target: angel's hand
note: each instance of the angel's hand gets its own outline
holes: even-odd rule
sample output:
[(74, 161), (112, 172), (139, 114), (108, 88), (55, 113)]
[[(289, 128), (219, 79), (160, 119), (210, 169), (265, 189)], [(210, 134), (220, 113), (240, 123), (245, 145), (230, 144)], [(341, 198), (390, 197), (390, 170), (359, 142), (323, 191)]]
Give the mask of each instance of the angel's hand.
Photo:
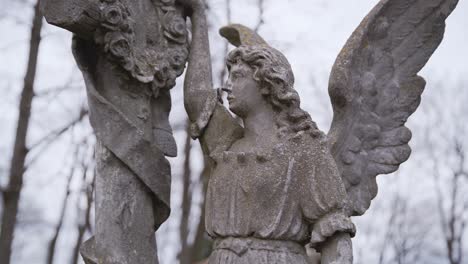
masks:
[(327, 239), (327, 240), (320, 249), (321, 253), (321, 264), (353, 264), (352, 246), (350, 234), (346, 233), (340, 232)]

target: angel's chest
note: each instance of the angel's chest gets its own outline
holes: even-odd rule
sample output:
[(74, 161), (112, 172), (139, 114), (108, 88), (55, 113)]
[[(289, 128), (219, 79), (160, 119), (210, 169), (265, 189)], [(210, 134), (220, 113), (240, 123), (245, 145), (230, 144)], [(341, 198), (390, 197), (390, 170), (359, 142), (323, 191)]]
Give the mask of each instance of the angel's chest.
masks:
[(274, 190), (281, 189), (284, 185), (287, 177), (288, 169), (288, 164), (291, 158), (288, 154), (275, 153), (270, 155), (263, 155), (255, 153), (236, 152), (226, 151), (221, 156), (217, 158), (215, 167), (210, 178), (210, 187), (219, 190), (230, 188), (234, 188), (239, 190), (246, 194), (252, 195), (274, 193)]

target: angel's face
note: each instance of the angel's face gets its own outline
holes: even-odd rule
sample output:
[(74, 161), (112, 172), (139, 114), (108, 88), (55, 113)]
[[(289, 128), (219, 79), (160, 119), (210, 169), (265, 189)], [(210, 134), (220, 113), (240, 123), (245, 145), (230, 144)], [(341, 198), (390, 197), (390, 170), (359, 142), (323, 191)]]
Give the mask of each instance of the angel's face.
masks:
[(228, 94), (227, 98), (229, 103), (229, 109), (235, 114), (244, 119), (261, 101), (259, 100), (264, 100), (260, 92), (259, 86), (258, 82), (254, 80), (253, 76), (254, 72), (253, 69), (243, 62), (241, 62), (231, 65), (229, 73), (229, 77), (227, 81), (225, 90)]

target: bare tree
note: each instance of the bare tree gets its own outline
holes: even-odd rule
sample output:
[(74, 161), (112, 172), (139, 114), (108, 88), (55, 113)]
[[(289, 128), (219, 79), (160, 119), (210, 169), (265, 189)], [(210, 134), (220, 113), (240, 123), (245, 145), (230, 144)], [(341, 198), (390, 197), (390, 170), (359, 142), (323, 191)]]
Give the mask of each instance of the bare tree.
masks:
[[(463, 237), (466, 229), (468, 205), (468, 198), (463, 195), (463, 191), (459, 189), (462, 185), (462, 181), (466, 181), (466, 175), (468, 175), (468, 170), (465, 166), (465, 149), (461, 142), (456, 137), (452, 146), (453, 154), (457, 161), (458, 166), (451, 171), (448, 180), (443, 180), (441, 174), (437, 156), (433, 154), (433, 165), (434, 163), (433, 176), (439, 217), (441, 229), (443, 234), (446, 248), (446, 255), (450, 264), (461, 264), (463, 260), (464, 241)], [(441, 185), (443, 185), (441, 181), (446, 181), (449, 185), (449, 190), (448, 194), (444, 196)], [(449, 204), (447, 209), (444, 206), (445, 202)]]
[(2, 190), (3, 200), (3, 210), (0, 234), (0, 256), (2, 264), (9, 264), (10, 262), (13, 237), (18, 211), (21, 190), (23, 186), (23, 179), (25, 171), (24, 165), (28, 150), (26, 144), (27, 135), (31, 113), (31, 107), (34, 95), (34, 87), (39, 49), (41, 39), (42, 15), (39, 9), (39, 0), (34, 9), (33, 21), (31, 30), (29, 54), (27, 68), (24, 80), (24, 84), (19, 105), (19, 114), (13, 152), (10, 165), (9, 180), (7, 187)]
[(386, 225), (387, 229), (384, 236), (382, 246), (379, 253), (379, 259), (378, 264), (384, 264), (385, 256), (385, 254), (388, 248), (388, 245), (391, 239), (393, 234), (392, 233), (393, 229), (390, 227), (394, 226), (396, 217), (397, 217), (398, 211), (397, 209), (400, 202), (400, 196), (396, 195), (391, 204), (391, 213), (387, 221), (385, 227)]
[(183, 185), (182, 196), (182, 213), (180, 227), (180, 233), (179, 231), (181, 246), (181, 250), (179, 254), (179, 260), (180, 264), (191, 264), (191, 246), (188, 240), (189, 236), (190, 226), (189, 227), (190, 221), (189, 221), (192, 202), (192, 190), (191, 177), (192, 173), (190, 165), (191, 159), (191, 148), (190, 125), (189, 121), (187, 121), (185, 142), (184, 149), (184, 160), (182, 178)]
[[(95, 180), (94, 161), (94, 157), (88, 158), (84, 155), (80, 162), (80, 169), (82, 173), (81, 185), (82, 183), (81, 191), (77, 199), (77, 207), (78, 223), (77, 228), (78, 234), (74, 245), (72, 254), (71, 263), (77, 264), (79, 260), (79, 250), (84, 238), (86, 232), (92, 233), (91, 218), (91, 214), (94, 201), (93, 196), (95, 188)], [(94, 149), (94, 146), (90, 146), (89, 138), (85, 138), (84, 143), (84, 153), (87, 153), (89, 149)], [(85, 202), (84, 208), (81, 203), (83, 199)]]
[[(66, 188), (65, 186), (66, 191), (63, 200), (58, 223), (55, 228), (54, 233), (49, 243), (47, 254), (47, 264), (53, 264), (55, 252), (57, 241), (63, 225), (67, 209), (68, 201), (70, 196), (71, 190), (71, 182), (76, 168), (76, 164), (72, 164), (67, 177)], [(74, 161), (76, 161), (78, 156), (79, 148), (80, 147), (76, 146), (74, 154)]]
[[(224, 82), (227, 74), (227, 69), (228, 68), (224, 67), (224, 61), (226, 61), (227, 56), (229, 49), (229, 44), (227, 41), (224, 43), (223, 58), (223, 65), (219, 72), (219, 86), (222, 87), (224, 86)], [(225, 3), (226, 8), (225, 13), (226, 11), (226, 16), (227, 24), (231, 24), (232, 17), (231, 4), (231, 0), (226, 0)]]
[[(425, 128), (426, 134), (424, 142), (427, 161), (430, 165), (429, 174), (432, 179), (435, 197), (436, 212), (444, 246), (443, 254), (449, 264), (467, 263), (463, 256), (466, 251), (466, 225), (468, 218), (468, 198), (466, 194), (468, 190), (468, 166), (466, 156), (468, 149), (468, 143), (466, 135), (468, 131), (468, 120), (466, 99), (468, 99), (468, 93), (466, 89), (467, 81), (458, 81), (458, 83), (439, 83), (438, 86), (445, 87), (429, 98), (425, 112), (432, 124)], [(454, 100), (453, 95), (464, 99)]]
[[(208, 236), (205, 229), (204, 219), (205, 215), (205, 201), (203, 196), (201, 206), (201, 211), (198, 223), (196, 227), (196, 231), (195, 238), (192, 248), (192, 255), (191, 257), (192, 263), (206, 259), (210, 255), (212, 247), (212, 240)], [(208, 176), (211, 166), (210, 161), (205, 158), (204, 163), (204, 168), (199, 177), (202, 187), (202, 194), (205, 195), (208, 183)]]
[[(78, 170), (83, 170), (83, 177), (86, 178), (90, 166), (89, 164), (93, 162), (89, 157), (90, 141), (89, 136), (84, 137), (83, 139), (77, 142), (74, 141), (74, 137), (72, 132), (71, 146), (72, 145), (74, 149), (71, 161), (70, 168), (69, 166), (65, 189), (65, 193), (60, 211), (59, 220), (55, 227), (53, 235), (49, 243), (47, 251), (47, 264), (53, 264), (57, 245), (57, 241), (62, 231), (62, 228), (64, 224), (67, 213), (70, 198), (72, 191), (72, 185), (71, 187), (72, 180)], [(78, 219), (89, 219), (87, 207), (85, 210), (78, 210)], [(89, 197), (88, 188), (81, 188), (86, 190), (88, 208), (91, 201)], [(83, 191), (78, 194), (78, 203), (81, 196)], [(88, 185), (91, 183), (82, 182), (82, 186)], [(68, 167), (68, 164), (64, 165)], [(86, 226), (86, 220), (84, 225)]]
[(389, 243), (393, 250), (393, 258), (389, 263), (407, 264), (414, 263), (419, 263), (423, 243), (427, 234), (425, 230), (427, 227), (422, 219), (424, 216), (418, 213), (412, 208), (410, 206), (407, 199), (397, 196), (394, 211), (395, 209), (394, 223), (390, 228), (392, 229)]
[(85, 118), (88, 114), (88, 110), (83, 106), (82, 107), (79, 114), (63, 126), (51, 131), (46, 135), (37, 141), (30, 145), (29, 149), (30, 151), (35, 150), (35, 153), (30, 155), (29, 159), (27, 164), (25, 164), (25, 168), (31, 167), (52, 144), (56, 142), (60, 137), (64, 135), (77, 125), (81, 123)]
[(259, 11), (258, 17), (259, 19), (257, 24), (254, 29), (256, 33), (257, 32), (258, 32), (263, 24), (265, 23), (264, 18), (264, 4), (265, 0), (257, 0), (257, 3)]

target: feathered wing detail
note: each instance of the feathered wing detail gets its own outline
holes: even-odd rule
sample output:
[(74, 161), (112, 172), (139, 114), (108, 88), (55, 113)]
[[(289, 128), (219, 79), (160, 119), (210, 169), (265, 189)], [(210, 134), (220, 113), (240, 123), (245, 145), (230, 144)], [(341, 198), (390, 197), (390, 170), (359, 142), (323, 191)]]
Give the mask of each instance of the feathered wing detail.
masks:
[(459, 0), (382, 0), (368, 15), (354, 32), (337, 58), (330, 77), (329, 90), (335, 116), (328, 134), (331, 150), (346, 186), (349, 200), (347, 207), (348, 215), (361, 215), (369, 208), (371, 200), (377, 195), (376, 175), (387, 174), (396, 171), (401, 163), (407, 160), (411, 151), (408, 143), (411, 137), (411, 132), (405, 125), (406, 120), (418, 107), (425, 84), (424, 79), (417, 74), (427, 62), (442, 40), (445, 27), (445, 20), (456, 6)]

